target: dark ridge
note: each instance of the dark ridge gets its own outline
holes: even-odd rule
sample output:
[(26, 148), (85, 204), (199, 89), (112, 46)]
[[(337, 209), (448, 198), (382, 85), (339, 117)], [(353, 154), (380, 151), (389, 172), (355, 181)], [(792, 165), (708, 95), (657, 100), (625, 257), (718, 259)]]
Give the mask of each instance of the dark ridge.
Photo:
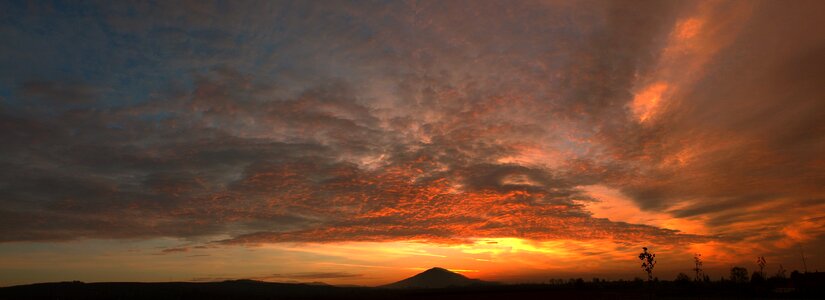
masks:
[(275, 283), (243, 279), (218, 282), (161, 282), (153, 283), (131, 282), (110, 282), (86, 283), (77, 281), (69, 282), (41, 283), (0, 288), (0, 300), (11, 299), (165, 299), (351, 299), (364, 298), (377, 299), (391, 296), (380, 290), (363, 287), (339, 287), (309, 283)]
[[(549, 283), (537, 284), (490, 284), (439, 268), (435, 268), (388, 286), (390, 287), (408, 284), (409, 288), (367, 287), (347, 287), (294, 283), (275, 283), (250, 280), (237, 280), (218, 282), (161, 282), (151, 283), (129, 282), (102, 282), (98, 283), (68, 282), (43, 283), (5, 287), (0, 287), (0, 300), (11, 299), (35, 300), (40, 299), (85, 299), (118, 299), (122, 300), (143, 299), (164, 300), (197, 299), (201, 300), (220, 299), (243, 299), (247, 300), (270, 299), (357, 299), (361, 300), (384, 299), (498, 300), (505, 299), (575, 299), (579, 300), (602, 299), (825, 299), (825, 273), (816, 272), (808, 273), (792, 272), (790, 278), (772, 277), (761, 281), (739, 282), (729, 280), (696, 282), (691, 280), (657, 281), (646, 282), (641, 279), (610, 281), (595, 278), (590, 282), (580, 278), (567, 280), (553, 279)], [(446, 286), (441, 288), (434, 288), (430, 285), (412, 285), (439, 278), (438, 286)], [(469, 282), (485, 284), (474, 284), (458, 286)]]

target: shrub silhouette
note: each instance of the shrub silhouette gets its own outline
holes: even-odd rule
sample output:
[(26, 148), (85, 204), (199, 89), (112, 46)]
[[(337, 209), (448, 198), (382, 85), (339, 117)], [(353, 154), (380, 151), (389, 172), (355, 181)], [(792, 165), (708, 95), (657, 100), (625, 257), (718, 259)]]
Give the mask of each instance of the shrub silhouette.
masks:
[(686, 283), (690, 282), (691, 279), (690, 278), (687, 274), (683, 273), (680, 272), (676, 277), (674, 281), (678, 283)]
[(760, 272), (754, 271), (751, 276), (750, 281), (752, 284), (757, 285), (761, 285), (763, 282), (764, 284), (765, 279)]
[(787, 273), (786, 269), (784, 269), (783, 265), (780, 264), (776, 274), (775, 273), (774, 278), (782, 279), (786, 279), (787, 278), (786, 271)]
[(733, 267), (730, 272), (730, 280), (735, 283), (743, 283), (748, 282), (748, 274), (747, 269), (743, 267)]

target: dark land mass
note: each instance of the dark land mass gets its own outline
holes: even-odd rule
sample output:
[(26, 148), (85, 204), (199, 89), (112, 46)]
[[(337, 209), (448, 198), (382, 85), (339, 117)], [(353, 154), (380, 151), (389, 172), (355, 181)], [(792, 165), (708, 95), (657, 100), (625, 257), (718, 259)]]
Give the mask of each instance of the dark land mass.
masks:
[(381, 288), (408, 289), (412, 288), (423, 289), (443, 288), (454, 287), (462, 287), (488, 285), (496, 284), (491, 282), (482, 281), (478, 279), (470, 279), (465, 276), (439, 267), (435, 267), (406, 279), (387, 285), (381, 286)]
[(92, 283), (72, 282), (44, 283), (0, 288), (0, 299), (208, 299), (449, 299), (453, 300), (466, 299), (677, 299), (825, 299), (825, 273), (802, 274), (793, 279), (756, 282), (715, 282), (669, 281), (645, 282), (640, 280), (630, 281), (596, 281), (586, 282), (578, 278), (552, 284), (541, 284), (499, 285), (482, 284), (436, 288), (338, 287), (326, 285), (275, 283), (247, 280), (196, 283), (191, 282), (141, 283)]

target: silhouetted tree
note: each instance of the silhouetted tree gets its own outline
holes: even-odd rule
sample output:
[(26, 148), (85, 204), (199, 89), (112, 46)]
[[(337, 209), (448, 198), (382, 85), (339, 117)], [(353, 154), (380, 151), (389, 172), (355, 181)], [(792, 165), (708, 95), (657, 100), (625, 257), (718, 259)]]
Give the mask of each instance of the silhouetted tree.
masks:
[(780, 264), (778, 269), (777, 272), (774, 277), (780, 279), (786, 279), (787, 277), (786, 272), (787, 272), (781, 264)]
[(690, 278), (687, 274), (683, 273), (680, 273), (676, 276), (675, 281), (676, 282), (681, 283), (685, 283), (690, 282)]
[(648, 247), (643, 247), (643, 252), (639, 254), (639, 258), (642, 262), (641, 266), (643, 270), (647, 273), (648, 277), (648, 281), (653, 281), (653, 269), (656, 263), (655, 258), (656, 255), (648, 251)]
[(734, 282), (735, 283), (743, 283), (748, 281), (748, 278), (747, 269), (742, 267), (733, 267), (730, 272), (730, 280)]
[(750, 281), (752, 284), (757, 285), (761, 285), (763, 282), (764, 284), (764, 278), (760, 272), (754, 271), (751, 276)]
[(761, 277), (764, 278), (764, 269), (766, 265), (766, 260), (764, 256), (761, 256), (757, 257), (757, 263), (759, 267), (760, 270), (759, 271)]
[(701, 254), (699, 253), (695, 253), (694, 256), (694, 260), (695, 266), (693, 270), (695, 273), (695, 281), (697, 281), (697, 282), (701, 280), (702, 268), (703, 263), (701, 259)]

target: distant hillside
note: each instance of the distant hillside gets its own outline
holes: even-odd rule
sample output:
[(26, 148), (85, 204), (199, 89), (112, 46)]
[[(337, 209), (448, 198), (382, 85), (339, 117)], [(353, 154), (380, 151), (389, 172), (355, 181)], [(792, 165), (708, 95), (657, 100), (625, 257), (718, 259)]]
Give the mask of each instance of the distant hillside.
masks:
[(458, 287), (462, 287), (478, 285), (488, 285), (493, 283), (483, 281), (478, 279), (470, 279), (465, 276), (439, 267), (435, 267), (411, 277), (394, 283), (382, 286), (384, 288), (404, 289), (417, 288), (435, 288)]
[(151, 283), (129, 282), (108, 282), (94, 283), (72, 282), (41, 283), (0, 288), (0, 300), (13, 299), (82, 299), (86, 300), (95, 299), (119, 299), (123, 300), (144, 299), (164, 300), (181, 299), (381, 299), (392, 298), (396, 295), (387, 292), (361, 287), (336, 287), (324, 284), (312, 283), (274, 283), (249, 280), (232, 280), (220, 282), (167, 282)]

